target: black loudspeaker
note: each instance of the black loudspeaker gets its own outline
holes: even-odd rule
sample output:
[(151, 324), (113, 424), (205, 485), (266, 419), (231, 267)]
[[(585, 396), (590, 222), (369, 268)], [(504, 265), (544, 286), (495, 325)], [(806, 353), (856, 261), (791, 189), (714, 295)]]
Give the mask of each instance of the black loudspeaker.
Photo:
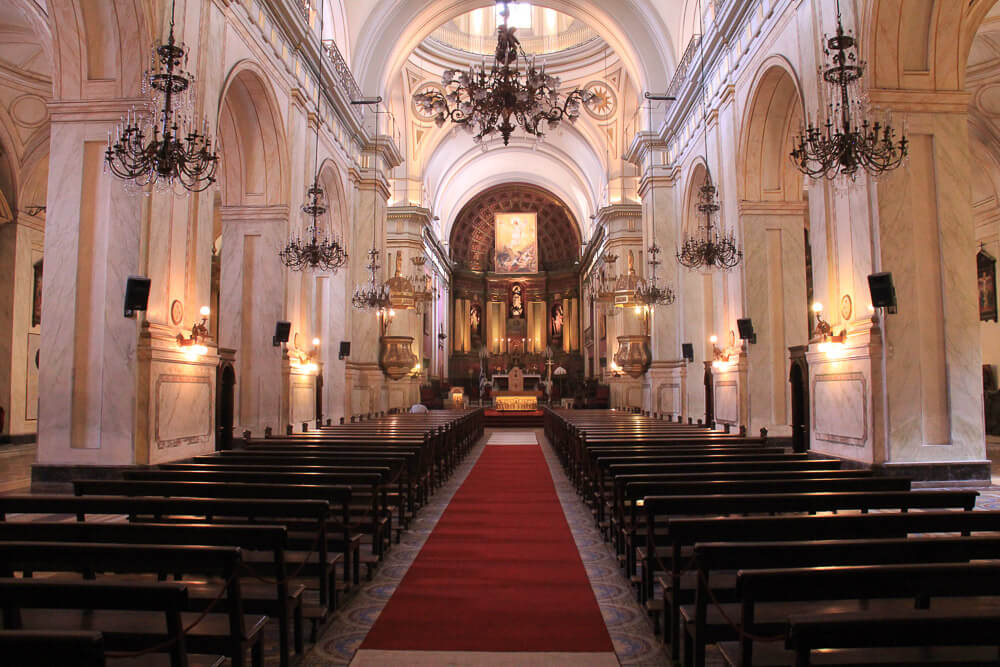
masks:
[(896, 295), (891, 272), (881, 272), (872, 274), (868, 276), (868, 280), (872, 306), (876, 308), (885, 307), (888, 313), (894, 314), (897, 313)]
[(689, 362), (694, 362), (694, 352), (692, 343), (682, 343), (682, 350), (683, 358)]
[(339, 359), (343, 360), (350, 355), (350, 351), (351, 343), (348, 341), (340, 341)]
[(150, 278), (139, 276), (128, 276), (126, 286), (124, 300), (124, 316), (130, 318), (134, 317), (136, 311), (147, 311), (147, 306), (151, 283)]
[(747, 340), (752, 344), (756, 344), (757, 340), (756, 334), (754, 332), (751, 318), (737, 319), (740, 340)]
[(275, 333), (273, 339), (273, 346), (278, 346), (282, 343), (287, 343), (289, 339), (291, 323), (287, 321), (277, 321), (275, 329)]

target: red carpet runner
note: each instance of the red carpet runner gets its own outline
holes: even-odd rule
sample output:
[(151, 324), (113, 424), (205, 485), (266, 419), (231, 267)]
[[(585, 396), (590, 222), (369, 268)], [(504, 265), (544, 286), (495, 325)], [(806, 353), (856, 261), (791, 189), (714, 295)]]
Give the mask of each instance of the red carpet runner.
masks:
[(361, 649), (432, 651), (610, 652), (614, 649), (559, 502), (540, 446), (490, 446), (484, 452), (451, 502), (362, 645)]

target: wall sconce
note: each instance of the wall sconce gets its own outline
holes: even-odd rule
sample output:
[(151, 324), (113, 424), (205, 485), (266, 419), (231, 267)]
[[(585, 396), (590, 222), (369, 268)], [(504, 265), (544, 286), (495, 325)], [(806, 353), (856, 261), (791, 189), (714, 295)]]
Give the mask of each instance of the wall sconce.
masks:
[(190, 337), (185, 337), (182, 333), (178, 333), (176, 338), (179, 347), (187, 350), (191, 355), (199, 356), (207, 354), (208, 350), (203, 341), (208, 337), (207, 319), (210, 314), (210, 310), (208, 306), (204, 306), (200, 308), (201, 321), (193, 324), (191, 330)]
[(817, 321), (814, 332), (813, 340), (819, 342), (818, 349), (822, 352), (832, 356), (837, 350), (837, 346), (843, 346), (846, 341), (846, 329), (844, 329), (838, 334), (834, 334), (832, 327), (830, 324), (822, 319), (821, 314), (823, 307), (822, 303), (816, 302), (812, 304), (812, 310), (816, 317)]
[(439, 323), (439, 332), (437, 336), (438, 340), (438, 345), (439, 349), (445, 349), (445, 341), (447, 337), (446, 333), (444, 332), (443, 323)]

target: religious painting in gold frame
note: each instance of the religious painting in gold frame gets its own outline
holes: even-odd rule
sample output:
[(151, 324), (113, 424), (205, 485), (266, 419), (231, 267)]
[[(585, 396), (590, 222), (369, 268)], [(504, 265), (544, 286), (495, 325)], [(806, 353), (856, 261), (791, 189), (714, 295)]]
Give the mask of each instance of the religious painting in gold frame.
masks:
[(538, 271), (537, 214), (532, 212), (523, 212), (519, 213), (495, 213), (495, 246), (494, 265), (496, 273), (534, 273)]

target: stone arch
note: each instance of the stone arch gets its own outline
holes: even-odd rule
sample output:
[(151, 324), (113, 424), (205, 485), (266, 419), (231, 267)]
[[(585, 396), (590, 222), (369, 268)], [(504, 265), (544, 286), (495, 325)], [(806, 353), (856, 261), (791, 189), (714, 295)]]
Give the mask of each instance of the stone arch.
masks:
[(995, 4), (995, 0), (974, 0), (970, 2), (956, 2), (949, 0), (921, 0), (904, 4), (901, 0), (867, 0), (862, 7), (860, 26), (861, 53), (869, 62), (870, 81), (872, 88), (951, 91), (964, 91), (967, 59), (975, 36), (984, 19)]
[(349, 241), (348, 226), (348, 203), (341, 171), (334, 160), (328, 158), (322, 162), (319, 171), (319, 181), (325, 192), (328, 210), (324, 216), (324, 223), (327, 229), (334, 237), (339, 239), (345, 250)]
[(148, 61), (146, 57), (136, 57), (137, 47), (145, 54), (153, 40), (154, 11), (150, 0), (103, 0), (99, 3), (74, 0), (70, 2), (53, 2), (48, 5), (51, 31), (53, 72), (53, 95), (56, 99), (122, 98), (137, 94), (143, 70)]
[(752, 87), (743, 121), (740, 145), (739, 162), (741, 166), (738, 183), (741, 198), (746, 201), (779, 201), (796, 202), (802, 200), (803, 186), (802, 174), (792, 164), (789, 156), (795, 136), (803, 117), (802, 98), (796, 76), (790, 64), (782, 58), (771, 58), (763, 64)]
[(699, 190), (704, 183), (709, 172), (707, 164), (700, 155), (691, 164), (688, 169), (688, 179), (683, 191), (684, 193), (681, 226), (681, 238), (695, 234), (702, 222), (696, 207), (699, 200)]
[(218, 120), (221, 166), (220, 186), (223, 206), (264, 206), (287, 205), (289, 198), (287, 147), (282, 117), (272, 88), (265, 73), (252, 61), (243, 61), (233, 68), (223, 89)]

